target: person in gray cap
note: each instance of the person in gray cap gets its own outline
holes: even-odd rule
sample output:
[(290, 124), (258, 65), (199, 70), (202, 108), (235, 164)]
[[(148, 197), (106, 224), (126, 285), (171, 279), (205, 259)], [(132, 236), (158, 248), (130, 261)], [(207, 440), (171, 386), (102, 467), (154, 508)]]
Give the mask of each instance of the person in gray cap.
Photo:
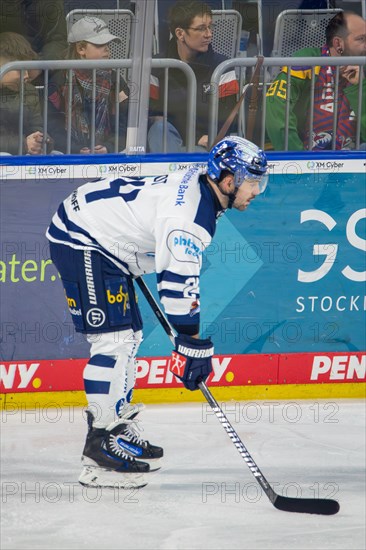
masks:
[[(102, 19), (88, 16), (80, 19), (74, 23), (68, 34), (68, 47), (66, 59), (101, 60), (101, 66), (96, 72), (94, 149), (91, 145), (93, 129), (92, 125), (93, 111), (93, 78), (92, 71), (88, 69), (76, 69), (71, 72), (72, 86), (70, 95), (69, 88), (69, 71), (63, 74), (63, 85), (53, 87), (49, 96), (49, 100), (56, 112), (63, 114), (63, 141), (66, 137), (65, 130), (71, 124), (71, 153), (92, 154), (103, 154), (115, 151), (115, 132), (119, 136), (117, 152), (124, 149), (127, 129), (127, 116), (129, 89), (125, 81), (122, 77), (117, 81), (116, 72), (109, 69), (103, 68), (103, 60), (110, 59), (110, 42), (121, 39), (110, 33), (107, 25)], [(118, 121), (116, 121), (116, 93), (120, 104)], [(72, 106), (70, 120), (68, 105), (70, 100)]]
[(74, 23), (71, 28), (68, 34), (68, 42), (70, 45), (85, 41), (93, 45), (109, 45), (109, 43), (115, 40), (121, 40), (120, 38), (110, 33), (107, 24), (102, 19), (90, 16), (85, 16)]

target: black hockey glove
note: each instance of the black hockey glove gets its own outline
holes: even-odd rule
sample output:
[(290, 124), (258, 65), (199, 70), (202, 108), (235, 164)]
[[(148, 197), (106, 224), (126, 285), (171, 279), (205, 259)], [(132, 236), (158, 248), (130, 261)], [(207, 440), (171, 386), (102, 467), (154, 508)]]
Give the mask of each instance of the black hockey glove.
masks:
[(210, 339), (199, 339), (186, 335), (178, 335), (175, 339), (175, 343), (176, 347), (172, 354), (170, 365), (170, 371), (181, 380), (186, 388), (193, 391), (198, 389), (198, 383), (205, 380), (212, 371), (212, 357), (214, 352), (214, 348)]

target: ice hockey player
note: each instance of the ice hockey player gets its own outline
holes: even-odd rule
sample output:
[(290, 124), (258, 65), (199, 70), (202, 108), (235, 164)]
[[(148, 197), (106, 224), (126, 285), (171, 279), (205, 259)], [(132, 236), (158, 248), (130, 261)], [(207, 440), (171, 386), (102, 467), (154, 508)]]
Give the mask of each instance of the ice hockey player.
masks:
[(218, 217), (228, 209), (245, 210), (251, 201), (266, 188), (267, 180), (267, 162), (264, 152), (249, 141), (239, 137), (228, 136), (213, 147), (208, 156), (207, 169), (194, 165), (186, 171), (159, 176), (106, 178), (80, 186), (59, 206), (47, 231), (52, 259), (60, 274), (76, 331), (85, 333), (90, 346), (90, 358), (83, 372), (84, 386), (88, 403), (88, 431), (82, 457), (83, 468), (78, 482), (87, 486), (129, 488), (145, 486), (149, 477), (144, 474), (159, 468), (159, 460), (163, 455), (163, 449), (141, 438), (136, 417), (144, 405), (131, 403), (135, 379), (135, 359), (142, 336), (142, 323), (134, 289), (133, 278), (156, 271), (159, 297), (168, 318), (177, 333), (170, 369), (189, 390), (196, 390), (199, 381), (205, 380), (212, 370), (211, 362), (214, 349), (211, 340), (199, 338), (200, 316), (200, 273), (203, 252), (213, 238)]

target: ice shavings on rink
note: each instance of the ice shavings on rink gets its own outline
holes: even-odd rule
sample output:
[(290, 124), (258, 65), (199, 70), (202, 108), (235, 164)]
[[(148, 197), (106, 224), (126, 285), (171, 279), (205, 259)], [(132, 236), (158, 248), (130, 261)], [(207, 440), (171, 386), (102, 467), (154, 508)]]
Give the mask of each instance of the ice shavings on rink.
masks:
[(77, 483), (86, 428), (83, 411), (77, 408), (63, 409), (44, 408), (3, 412), (1, 418), (1, 526), (0, 545), (2, 549), (30, 550), (52, 548), (59, 550), (97, 549), (206, 549), (210, 550), (261, 549), (350, 549), (361, 550), (365, 547), (365, 403), (360, 400), (329, 400), (312, 401), (229, 402), (221, 404), (226, 415), (276, 492), (288, 496), (334, 498), (340, 502), (340, 512), (334, 516), (320, 516), (282, 512), (273, 508), (207, 404), (149, 405), (142, 414), (145, 438), (164, 447), (163, 469), (149, 475), (149, 485), (140, 490), (85, 489)]

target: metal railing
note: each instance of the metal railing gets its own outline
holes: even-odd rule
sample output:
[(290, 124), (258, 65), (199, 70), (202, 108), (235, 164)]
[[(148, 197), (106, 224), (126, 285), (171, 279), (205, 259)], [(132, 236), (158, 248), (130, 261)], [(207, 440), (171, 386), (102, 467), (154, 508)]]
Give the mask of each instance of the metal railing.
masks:
[(168, 85), (169, 69), (180, 69), (185, 73), (188, 85), (187, 90), (186, 143), (187, 151), (194, 151), (196, 136), (196, 107), (197, 85), (195, 74), (188, 64), (180, 60), (165, 58), (160, 59), (152, 59), (152, 68), (159, 69), (165, 68), (164, 83), (163, 102), (164, 106), (163, 121), (163, 152), (167, 151), (167, 133), (168, 111)]
[[(285, 66), (291, 68), (292, 66), (301, 67), (305, 66), (312, 67), (312, 73), (310, 87), (309, 124), (309, 135), (312, 136), (313, 126), (315, 79), (314, 67), (319, 66), (332, 66), (336, 67), (334, 91), (333, 128), (333, 135), (336, 136), (337, 120), (337, 99), (339, 87), (340, 66), (356, 65), (361, 67), (358, 88), (358, 113), (362, 113), (362, 103), (366, 98), (362, 98), (363, 68), (366, 64), (365, 57), (332, 57), (330, 62), (330, 57), (288, 57), (284, 58), (264, 58), (262, 80), (260, 84), (263, 93), (260, 106), (261, 116), (261, 123), (260, 144), (263, 148), (265, 144), (266, 110), (266, 88), (274, 81), (270, 76), (274, 71), (269, 72), (267, 68), (280, 68)], [(255, 66), (258, 58), (235, 58), (221, 63), (214, 71), (211, 78), (212, 89), (217, 90), (221, 76), (229, 70), (236, 69), (250, 68)], [(219, 99), (218, 94), (210, 94), (208, 142), (212, 144), (218, 132), (218, 117)], [(287, 73), (287, 96), (285, 110), (285, 134), (283, 151), (288, 151), (291, 82), (290, 69)], [(356, 149), (360, 147), (361, 120), (361, 114), (357, 117), (356, 136)], [(240, 116), (245, 120), (245, 102), (242, 102)], [(332, 151), (336, 146), (336, 140), (332, 139)]]
[[(49, 133), (48, 115), (49, 77), (51, 71), (66, 70), (69, 89), (68, 102), (66, 106), (68, 125), (66, 129), (66, 151), (61, 151), (70, 154), (71, 150), (72, 77), (72, 71), (76, 69), (87, 69), (91, 71), (93, 88), (91, 107), (91, 125), (90, 132), (91, 136), (90, 149), (93, 150), (95, 143), (95, 116), (96, 94), (96, 73), (99, 68), (116, 70), (117, 76), (117, 87), (115, 97), (115, 120), (114, 153), (119, 152), (118, 131), (119, 103), (118, 99), (119, 85), (119, 72), (124, 69), (132, 69), (132, 59), (124, 60), (105, 60), (101, 61), (93, 60), (31, 61), (27, 62), (21, 61), (8, 63), (0, 67), (0, 79), (8, 72), (13, 70), (20, 71), (20, 102), (18, 130), (19, 134), (19, 141), (18, 154), (23, 155), (24, 105), (25, 90), (24, 79), (24, 71), (39, 70), (43, 72), (42, 100), (43, 132), (45, 136)], [(185, 74), (187, 81), (187, 123), (186, 127), (187, 137), (187, 150), (193, 150), (195, 143), (196, 95), (196, 79), (193, 71), (188, 64), (176, 59), (155, 59), (151, 61), (152, 69), (165, 69), (167, 77), (169, 69), (179, 69)], [(126, 148), (129, 154), (135, 154), (146, 150), (146, 127), (144, 134), (144, 143), (135, 130), (135, 125), (141, 110), (137, 85), (133, 87), (133, 94), (129, 97), (127, 139), (127, 144)], [(168, 78), (166, 78), (166, 85), (164, 89), (164, 111), (163, 116), (165, 131), (168, 118), (167, 106), (167, 86)], [(47, 143), (43, 143), (43, 154), (46, 154)], [(52, 138), (52, 129), (50, 133)]]
[[(92, 73), (93, 90), (92, 95), (91, 141), (90, 147), (94, 149), (95, 141), (95, 125), (96, 81), (96, 71), (101, 68), (101, 61), (95, 61), (73, 60), (64, 61), (59, 60), (57, 61), (20, 61), (7, 63), (0, 68), (0, 80), (8, 71), (20, 71), (20, 101), (19, 124), (18, 130), (19, 134), (19, 141), (18, 154), (23, 154), (22, 147), (22, 137), (24, 134), (24, 120), (23, 116), (25, 91), (24, 78), (25, 71), (40, 70), (43, 72), (43, 79), (42, 92), (43, 98), (42, 102), (43, 128), (42, 130), (45, 137), (48, 133), (48, 111), (50, 71), (66, 70), (68, 79), (69, 93), (72, 86), (72, 71), (75, 69), (90, 69)], [(65, 110), (65, 115), (67, 110), (69, 123), (66, 132), (66, 149), (65, 153), (69, 154), (71, 149), (71, 122), (72, 94), (68, 93), (68, 103)], [(118, 71), (123, 68), (129, 68), (133, 65), (131, 60), (108, 60), (103, 62), (103, 69), (114, 69)], [(116, 97), (116, 117), (119, 116), (118, 87)], [(46, 154), (46, 142), (43, 145), (43, 154)], [(115, 134), (115, 141), (118, 140), (118, 136)], [(116, 123), (116, 134), (118, 126)], [(117, 87), (119, 82), (117, 78)]]
[[(95, 111), (96, 95), (95, 91), (96, 73), (99, 68), (116, 70), (118, 75), (121, 70), (133, 68), (133, 59), (120, 60), (86, 61), (79, 60), (12, 62), (0, 67), (0, 78), (11, 70), (21, 71), (19, 122), (19, 143), (18, 154), (24, 154), (22, 149), (24, 121), (24, 84), (23, 79), (24, 71), (36, 69), (44, 72), (44, 79), (42, 107), (43, 115), (43, 134), (48, 135), (48, 114), (49, 77), (50, 71), (67, 70), (69, 91), (67, 108), (68, 120), (71, 121), (71, 101), (72, 71), (76, 69), (90, 69), (92, 73), (93, 88), (90, 148), (92, 150), (95, 144)], [(164, 108), (163, 117), (163, 153), (167, 149), (168, 96), (169, 69), (179, 69), (185, 74), (187, 81), (187, 100), (182, 109), (186, 108), (186, 152), (193, 152), (195, 148), (196, 102), (197, 92), (196, 79), (193, 71), (187, 63), (174, 59), (151, 59), (151, 69), (165, 69), (165, 84), (162, 91)], [(329, 66), (329, 57), (292, 58), (264, 58), (262, 79), (260, 83), (263, 92), (260, 103), (260, 133), (259, 144), (264, 148), (266, 139), (265, 123), (266, 119), (266, 90), (271, 81), (269, 69), (277, 67)], [(130, 154), (146, 152), (147, 124), (144, 125), (144, 132), (136, 132), (135, 123), (145, 112), (148, 117), (148, 105), (144, 110), (139, 102), (140, 94), (132, 94), (129, 100), (126, 151)], [(234, 69), (241, 71), (253, 68), (257, 62), (257, 58), (235, 58), (223, 62), (213, 72), (211, 80), (211, 89), (218, 91), (220, 78), (228, 70)], [(209, 143), (213, 143), (218, 131), (219, 94), (216, 92), (209, 95), (209, 107), (208, 130)], [(366, 61), (361, 57), (331, 57), (332, 66), (336, 67), (334, 93), (336, 108), (341, 66), (354, 65), (364, 67)], [(283, 150), (288, 151), (291, 83), (290, 70), (287, 74), (287, 99), (285, 107), (285, 130)], [(310, 89), (309, 120), (309, 135), (312, 135), (314, 107), (315, 72), (313, 68)], [(118, 129), (119, 104), (117, 87), (115, 110), (115, 120), (114, 153), (119, 152)], [(362, 102), (366, 100), (362, 96), (363, 69), (361, 70), (358, 88), (358, 113), (362, 112)], [(66, 150), (61, 152), (69, 154), (71, 150), (71, 125), (69, 122), (66, 132)], [(356, 129), (356, 148), (360, 147), (361, 116), (357, 116)], [(337, 133), (337, 108), (333, 110), (333, 136)], [(245, 122), (245, 102), (242, 103), (240, 116)], [(244, 124), (238, 134), (245, 136)], [(336, 148), (336, 140), (333, 138), (332, 149)], [(43, 154), (46, 154), (46, 143), (43, 143)], [(136, 88), (141, 88), (142, 83), (137, 83)], [(144, 100), (148, 102), (146, 89)], [(145, 84), (149, 81), (144, 74)]]

